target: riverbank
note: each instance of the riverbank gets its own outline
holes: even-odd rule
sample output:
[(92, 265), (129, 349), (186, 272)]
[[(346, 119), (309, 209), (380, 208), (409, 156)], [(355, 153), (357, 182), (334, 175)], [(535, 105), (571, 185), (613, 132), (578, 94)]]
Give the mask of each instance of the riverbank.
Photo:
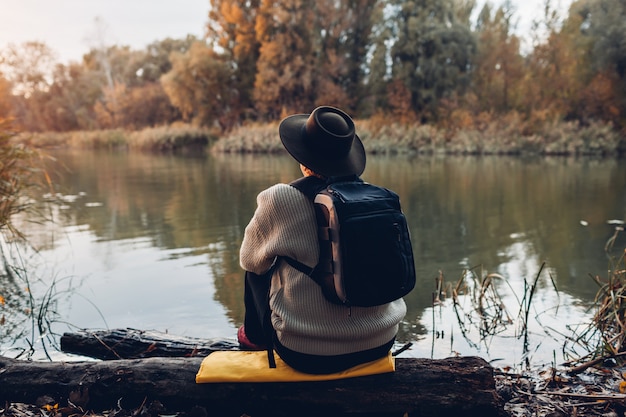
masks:
[(199, 148), (203, 149), (215, 142), (218, 136), (210, 129), (198, 127), (187, 124), (175, 124), (171, 125), (149, 128), (138, 131), (131, 131), (120, 129), (64, 132), (23, 132), (17, 135), (13, 140), (35, 148), (61, 148), (127, 150), (152, 151), (163, 152), (194, 148)]
[[(485, 155), (552, 155), (613, 157), (626, 155), (626, 136), (608, 124), (595, 122), (584, 125), (574, 122), (545, 123), (540, 128), (532, 127), (513, 116), (462, 128), (452, 127), (444, 128), (426, 124), (406, 124), (395, 122), (385, 122), (378, 119), (356, 120), (357, 131), (369, 154), (396, 154), (409, 155), (426, 154)], [(216, 130), (180, 124), (146, 129), (140, 131), (108, 130), (69, 132), (22, 133), (16, 139), (37, 148), (68, 147), (87, 149), (123, 149), (149, 151), (177, 151), (191, 148), (196, 149), (200, 148), (214, 152), (237, 153), (275, 153), (284, 151), (277, 136), (278, 122), (261, 124), (251, 124), (237, 128), (227, 134), (220, 134)]]

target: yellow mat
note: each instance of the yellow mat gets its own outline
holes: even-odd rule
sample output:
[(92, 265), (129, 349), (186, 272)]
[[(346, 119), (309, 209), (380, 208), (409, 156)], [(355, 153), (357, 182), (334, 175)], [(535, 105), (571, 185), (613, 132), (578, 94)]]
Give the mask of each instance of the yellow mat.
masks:
[(297, 371), (285, 364), (279, 356), (275, 353), (276, 368), (269, 368), (267, 355), (267, 351), (218, 351), (210, 354), (204, 359), (196, 376), (196, 383), (243, 382), (287, 382), (310, 381), (323, 381), (341, 379), (392, 372), (395, 372), (395, 361), (391, 353), (387, 356), (378, 360), (357, 366), (338, 373), (318, 375), (304, 373)]

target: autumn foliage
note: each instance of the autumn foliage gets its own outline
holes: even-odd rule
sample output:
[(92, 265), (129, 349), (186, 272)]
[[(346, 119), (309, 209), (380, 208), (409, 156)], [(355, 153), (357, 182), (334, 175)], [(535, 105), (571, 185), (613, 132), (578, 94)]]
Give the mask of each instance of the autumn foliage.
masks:
[(13, 117), (23, 131), (88, 131), (102, 129), (138, 130), (180, 122), (227, 132), (250, 123), (274, 122), (288, 113), (308, 112), (321, 103), (345, 108), (356, 118), (376, 123), (427, 124), (445, 131), (446, 140), (491, 129), (505, 120), (513, 120), (521, 135), (530, 137), (557, 123), (575, 123), (582, 127), (601, 122), (622, 130), (626, 128), (626, 34), (626, 5), (621, 0), (578, 0), (572, 3), (566, 16), (559, 15), (550, 0), (545, 3), (544, 15), (523, 38), (514, 31), (516, 14), (507, 4), (496, 8), (488, 2), (477, 11), (474, 3), (458, 0), (322, 0), (314, 2), (302, 0), (212, 0), (206, 27), (206, 38), (165, 39), (148, 45), (145, 50), (134, 50), (120, 44), (89, 49), (80, 62), (55, 63), (53, 52), (42, 42), (30, 42), (0, 50), (0, 117)]

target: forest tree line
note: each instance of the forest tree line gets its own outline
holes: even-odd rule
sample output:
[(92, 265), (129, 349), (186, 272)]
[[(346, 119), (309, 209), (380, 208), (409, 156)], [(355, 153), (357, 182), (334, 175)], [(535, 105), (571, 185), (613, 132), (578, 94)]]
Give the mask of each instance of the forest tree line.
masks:
[(533, 45), (523, 52), (522, 39), (515, 34), (516, 14), (509, 2), (497, 8), (487, 2), (479, 11), (472, 0), (228, 0), (210, 0), (205, 38), (161, 39), (138, 51), (122, 45), (92, 47), (79, 62), (57, 63), (52, 50), (43, 42), (33, 41), (0, 49), (0, 119), (12, 118), (20, 130), (60, 132), (119, 128), (133, 130), (182, 122), (228, 131), (249, 122), (274, 121), (288, 114), (308, 112), (320, 104), (342, 107), (355, 117), (414, 123), (427, 123), (450, 129), (478, 129), (498, 118), (511, 117), (522, 120), (529, 133), (545, 124), (570, 120), (583, 124), (598, 121), (607, 122), (619, 129), (626, 129), (626, 2), (622, 0), (574, 0), (565, 16), (560, 15), (550, 0), (546, 1), (543, 16), (527, 36)]

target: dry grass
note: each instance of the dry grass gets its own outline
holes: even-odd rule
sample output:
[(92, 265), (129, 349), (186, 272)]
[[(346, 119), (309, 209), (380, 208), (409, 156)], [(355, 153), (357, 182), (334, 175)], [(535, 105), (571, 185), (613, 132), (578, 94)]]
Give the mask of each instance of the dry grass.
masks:
[[(558, 297), (558, 291), (554, 279), (548, 272), (544, 272), (545, 264), (542, 264), (532, 281), (523, 280), (523, 294), (516, 294), (506, 278), (499, 274), (486, 272), (479, 266), (465, 270), (456, 283), (445, 282), (444, 274), (440, 272), (436, 280), (436, 290), (433, 294), (433, 306), (443, 303), (445, 298), (450, 297), (459, 328), (463, 336), (469, 341), (468, 333), (478, 334), (481, 343), (508, 330), (512, 325), (516, 325), (515, 336), (522, 343), (526, 370), (532, 367), (527, 355), (531, 350), (529, 336), (529, 319), (534, 318), (530, 314), (537, 291), (541, 276), (547, 274), (552, 286)], [(626, 249), (617, 255), (609, 255), (615, 251), (614, 245), (624, 228), (623, 222), (618, 222), (615, 227), (615, 232), (607, 242), (605, 248), (608, 260), (608, 275), (605, 279), (597, 275), (590, 277), (600, 286), (593, 304), (594, 313), (589, 323), (568, 323), (569, 334), (563, 334), (563, 351), (566, 361), (567, 373), (572, 374), (580, 373), (591, 367), (611, 363), (623, 365), (626, 361)], [(504, 301), (501, 291), (508, 294), (508, 302)], [(516, 300), (515, 304), (510, 300)]]
[[(597, 122), (584, 125), (574, 122), (543, 122), (540, 127), (532, 126), (517, 113), (513, 113), (498, 117), (486, 113), (469, 122), (447, 124), (445, 127), (414, 122), (400, 122), (378, 115), (370, 119), (356, 121), (357, 131), (369, 154), (410, 154), (519, 155), (575, 155), (612, 156), (626, 154), (626, 139), (609, 124)], [(26, 133), (19, 135), (18, 141), (36, 147), (72, 147), (88, 149), (132, 149), (146, 151), (168, 151), (188, 148), (209, 147), (213, 153), (269, 153), (284, 152), (278, 136), (278, 122), (252, 123), (222, 134), (211, 129), (182, 124), (149, 128), (132, 132), (119, 129), (67, 132)]]
[(212, 148), (212, 152), (225, 153), (273, 153), (284, 152), (284, 150), (278, 136), (278, 123), (269, 123), (265, 124), (252, 124), (245, 127), (241, 127), (236, 129), (219, 139)]
[(175, 125), (165, 126), (144, 129), (140, 131), (133, 132), (128, 134), (127, 142), (129, 148), (133, 149), (155, 151), (167, 151), (178, 150), (186, 148), (205, 148), (211, 143), (215, 141), (216, 136), (210, 129), (198, 127), (186, 124), (179, 124)]
[[(600, 287), (595, 298), (595, 313), (590, 323), (582, 326), (582, 330), (575, 333), (573, 337), (566, 342), (566, 346), (573, 352), (582, 347), (583, 351), (588, 353), (577, 357), (573, 355), (571, 362), (573, 366), (571, 372), (576, 373), (598, 364), (607, 363), (623, 364), (626, 353), (626, 248), (619, 256), (609, 256), (608, 276), (604, 279), (597, 275), (591, 277)], [(612, 237), (608, 240), (605, 249), (609, 255), (618, 236), (625, 228), (618, 224)]]
[(146, 151), (169, 151), (187, 148), (205, 148), (214, 142), (217, 136), (212, 130), (185, 124), (176, 124), (172, 125), (149, 128), (138, 131), (127, 131), (120, 129), (99, 130), (89, 131), (29, 133), (22, 133), (16, 138), (17, 142), (40, 148), (49, 148), (68, 147), (84, 149), (130, 149)]
[[(509, 155), (573, 155), (614, 156), (626, 153), (626, 143), (619, 133), (608, 124), (594, 123), (584, 126), (571, 122), (545, 123), (541, 130), (530, 129), (517, 113), (498, 118), (486, 116), (472, 125), (461, 128), (445, 129), (430, 124), (404, 123), (388, 120), (383, 124), (379, 118), (367, 120), (356, 120), (357, 132), (369, 154), (411, 155), (420, 154)], [(266, 124), (253, 124), (241, 127), (221, 137), (212, 148), (212, 152), (267, 153), (283, 151), (278, 135), (278, 123), (268, 123)]]
[(48, 324), (47, 320), (52, 304), (54, 285), (48, 290), (41, 303), (36, 305), (31, 289), (31, 285), (23, 263), (20, 248), (28, 246), (27, 238), (14, 226), (12, 218), (16, 215), (24, 212), (33, 220), (39, 216), (27, 195), (27, 191), (49, 180), (44, 170), (40, 169), (42, 155), (21, 143), (16, 143), (11, 140), (15, 134), (9, 120), (0, 120), (0, 339), (27, 320), (31, 320), (33, 333), (27, 340), (32, 354), (32, 347), (37, 337), (34, 333), (35, 327), (42, 333)]
[(35, 175), (41, 172), (37, 167), (38, 163), (36, 162), (40, 155), (25, 145), (15, 143), (11, 140), (15, 135), (10, 120), (0, 119), (0, 232), (9, 232), (15, 237), (22, 236), (12, 223), (11, 219), (15, 214), (25, 211), (31, 207), (29, 200), (25, 196), (26, 190), (36, 185)]

